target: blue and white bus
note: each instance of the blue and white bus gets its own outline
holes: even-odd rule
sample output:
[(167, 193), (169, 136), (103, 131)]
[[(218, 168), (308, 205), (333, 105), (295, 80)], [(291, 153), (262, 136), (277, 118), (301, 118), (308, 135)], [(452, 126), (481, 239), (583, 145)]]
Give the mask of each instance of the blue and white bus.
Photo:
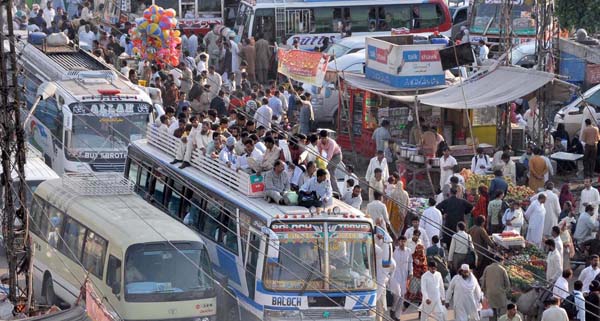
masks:
[(174, 157), (178, 142), (175, 137), (160, 133), (150, 125), (146, 139), (135, 141), (129, 146), (125, 176), (135, 183), (138, 192), (164, 211), (177, 218), (185, 220), (189, 227), (199, 232), (205, 241), (216, 274), (234, 295), (237, 309), (229, 309), (228, 320), (375, 320), (376, 287), (375, 268), (375, 249), (372, 220), (361, 212), (336, 200), (331, 211), (312, 214), (306, 207), (277, 205), (264, 201), (260, 177), (232, 170), (215, 160), (194, 153), (191, 166), (183, 170), (169, 163)]

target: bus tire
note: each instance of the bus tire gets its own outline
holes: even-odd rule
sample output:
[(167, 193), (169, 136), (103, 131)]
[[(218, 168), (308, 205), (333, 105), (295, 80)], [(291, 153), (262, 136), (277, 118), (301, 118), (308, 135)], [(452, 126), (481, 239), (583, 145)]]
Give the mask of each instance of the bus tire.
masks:
[(47, 306), (58, 305), (59, 301), (54, 291), (52, 276), (51, 277), (50, 273), (46, 273), (44, 277), (43, 283), (42, 286), (42, 296)]

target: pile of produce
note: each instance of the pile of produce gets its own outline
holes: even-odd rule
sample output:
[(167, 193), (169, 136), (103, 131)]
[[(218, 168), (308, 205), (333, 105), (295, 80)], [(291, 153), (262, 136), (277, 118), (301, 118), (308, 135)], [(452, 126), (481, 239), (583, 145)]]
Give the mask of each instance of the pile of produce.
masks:
[(520, 202), (529, 201), (529, 200), (535, 193), (532, 189), (527, 186), (516, 186), (512, 184), (509, 184), (508, 193), (506, 196), (506, 199), (512, 199), (518, 202)]
[(521, 291), (527, 291), (531, 286), (535, 277), (533, 273), (527, 270), (520, 266), (515, 265), (507, 266), (507, 272), (509, 277), (511, 281), (512, 286)]
[(535, 281), (545, 280), (545, 254), (529, 243), (521, 253), (523, 254), (513, 256), (506, 260), (506, 267), (513, 286), (523, 291), (527, 290)]
[[(460, 173), (465, 180), (465, 184), (466, 192), (470, 193), (478, 190), (479, 186), (484, 185), (488, 187), (490, 186), (491, 181), (494, 177), (494, 175), (483, 175), (473, 174), (469, 169), (463, 169)], [(527, 200), (536, 193), (527, 186), (516, 186), (508, 177), (504, 177), (505, 181), (509, 184), (508, 193), (505, 197), (505, 199), (513, 199), (519, 202), (529, 201)]]

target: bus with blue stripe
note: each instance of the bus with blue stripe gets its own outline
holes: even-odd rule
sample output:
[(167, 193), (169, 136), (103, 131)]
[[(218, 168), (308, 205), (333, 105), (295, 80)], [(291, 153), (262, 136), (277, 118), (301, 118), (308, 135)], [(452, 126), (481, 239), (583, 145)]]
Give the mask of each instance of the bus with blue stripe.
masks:
[(235, 306), (226, 311), (226, 320), (375, 320), (376, 291), (375, 238), (372, 219), (361, 212), (335, 199), (332, 207), (317, 213), (304, 207), (269, 203), (264, 199), (262, 177), (232, 170), (218, 161), (194, 152), (190, 167), (183, 169), (171, 164), (180, 141), (174, 136), (159, 132), (152, 124), (148, 129), (147, 138), (132, 142), (129, 147), (125, 171), (125, 176), (134, 183), (139, 194), (170, 215), (179, 219), (201, 235), (205, 241), (215, 274), (226, 288), (230, 301), (219, 306)]

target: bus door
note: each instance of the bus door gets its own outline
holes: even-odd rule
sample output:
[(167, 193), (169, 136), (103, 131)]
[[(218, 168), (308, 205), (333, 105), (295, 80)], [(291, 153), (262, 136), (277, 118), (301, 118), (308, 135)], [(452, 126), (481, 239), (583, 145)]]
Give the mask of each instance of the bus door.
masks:
[(250, 233), (248, 233), (247, 238), (243, 240), (242, 246), (245, 246), (247, 250), (245, 252), (246, 256), (245, 261), (246, 280), (248, 289), (249, 296), (253, 301), (255, 297), (255, 292), (256, 276), (258, 272), (258, 268), (257, 267), (259, 255), (261, 248), (261, 236), (260, 232), (250, 228)]

